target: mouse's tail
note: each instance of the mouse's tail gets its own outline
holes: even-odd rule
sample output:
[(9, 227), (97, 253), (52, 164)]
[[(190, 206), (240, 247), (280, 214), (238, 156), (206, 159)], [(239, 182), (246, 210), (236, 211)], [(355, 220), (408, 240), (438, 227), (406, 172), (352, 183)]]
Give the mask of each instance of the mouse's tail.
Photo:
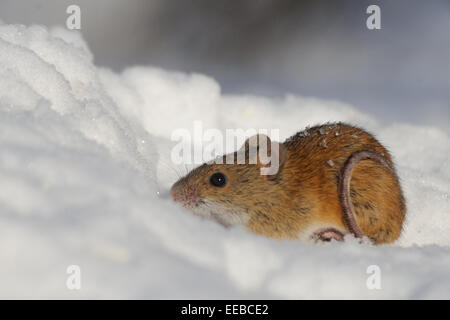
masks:
[(357, 238), (362, 238), (364, 235), (356, 220), (352, 204), (350, 198), (350, 183), (353, 170), (357, 163), (363, 160), (373, 160), (388, 168), (389, 170), (393, 171), (391, 166), (383, 155), (373, 151), (364, 150), (355, 152), (349, 157), (343, 166), (339, 183), (339, 197), (343, 213), (344, 222), (348, 230)]

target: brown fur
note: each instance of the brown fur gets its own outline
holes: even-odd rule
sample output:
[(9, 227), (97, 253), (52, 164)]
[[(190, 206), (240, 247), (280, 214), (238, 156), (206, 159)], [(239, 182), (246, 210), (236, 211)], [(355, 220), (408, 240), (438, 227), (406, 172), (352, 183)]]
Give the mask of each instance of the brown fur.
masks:
[[(277, 239), (295, 239), (304, 230), (315, 225), (334, 226), (346, 231), (346, 226), (343, 220), (342, 207), (339, 200), (338, 185), (343, 166), (348, 158), (355, 152), (365, 150), (376, 152), (384, 156), (390, 167), (394, 168), (391, 157), (388, 152), (373, 136), (359, 128), (339, 123), (314, 127), (298, 133), (285, 141), (280, 147), (287, 152), (287, 158), (279, 172), (269, 179), (261, 175), (258, 165), (218, 164), (205, 164), (192, 171), (173, 186), (172, 193), (180, 199), (183, 193), (186, 199), (192, 199), (193, 194), (187, 194), (185, 190), (195, 188), (195, 199), (201, 204), (202, 199), (213, 199), (227, 210), (244, 212), (249, 216), (245, 227), (253, 232)], [(388, 243), (395, 241), (401, 233), (406, 207), (398, 179), (395, 172), (372, 160), (364, 160), (355, 165), (350, 184), (350, 197), (357, 223), (364, 234), (368, 236), (375, 244)], [(219, 171), (226, 175), (228, 182), (224, 188), (217, 188), (210, 185), (209, 178), (213, 173)]]

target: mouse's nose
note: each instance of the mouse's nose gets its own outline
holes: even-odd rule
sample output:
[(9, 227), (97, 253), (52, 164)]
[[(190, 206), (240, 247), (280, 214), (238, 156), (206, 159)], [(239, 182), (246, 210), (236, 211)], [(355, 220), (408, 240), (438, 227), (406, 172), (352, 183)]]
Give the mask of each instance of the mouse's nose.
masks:
[(177, 199), (177, 193), (174, 187), (172, 187), (170, 191), (170, 193), (172, 197), (172, 198), (176, 203)]
[(187, 186), (180, 184), (177, 183), (172, 186), (170, 193), (174, 201), (174, 202), (178, 202), (182, 204), (184, 206), (188, 206), (196, 204), (199, 199), (199, 197), (198, 190), (196, 186)]

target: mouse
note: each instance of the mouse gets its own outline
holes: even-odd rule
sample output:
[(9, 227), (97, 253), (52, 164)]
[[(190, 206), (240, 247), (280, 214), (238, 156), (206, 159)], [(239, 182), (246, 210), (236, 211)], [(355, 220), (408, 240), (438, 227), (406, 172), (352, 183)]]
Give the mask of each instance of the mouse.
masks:
[[(391, 243), (398, 239), (401, 233), (406, 212), (406, 205), (398, 176), (390, 153), (373, 135), (359, 127), (339, 122), (308, 127), (282, 142), (271, 141), (269, 137), (259, 134), (247, 139), (240, 149), (231, 154), (218, 157), (219, 161), (210, 161), (199, 166), (174, 183), (170, 191), (173, 200), (196, 215), (214, 220), (226, 227), (239, 225), (251, 232), (276, 239), (293, 239), (317, 242), (343, 241), (348, 233), (359, 239), (367, 239), (375, 245)], [(261, 156), (263, 149), (270, 157), (270, 161)], [(276, 170), (266, 170), (276, 161)], [(243, 157), (245, 161), (237, 161)]]

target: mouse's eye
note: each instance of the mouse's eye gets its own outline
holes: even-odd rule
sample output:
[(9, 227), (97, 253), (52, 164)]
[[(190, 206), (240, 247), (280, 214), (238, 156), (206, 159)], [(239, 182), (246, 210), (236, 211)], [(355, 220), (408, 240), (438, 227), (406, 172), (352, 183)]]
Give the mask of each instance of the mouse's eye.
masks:
[(212, 185), (216, 187), (224, 187), (226, 184), (226, 179), (225, 175), (219, 172), (212, 174), (209, 180)]

